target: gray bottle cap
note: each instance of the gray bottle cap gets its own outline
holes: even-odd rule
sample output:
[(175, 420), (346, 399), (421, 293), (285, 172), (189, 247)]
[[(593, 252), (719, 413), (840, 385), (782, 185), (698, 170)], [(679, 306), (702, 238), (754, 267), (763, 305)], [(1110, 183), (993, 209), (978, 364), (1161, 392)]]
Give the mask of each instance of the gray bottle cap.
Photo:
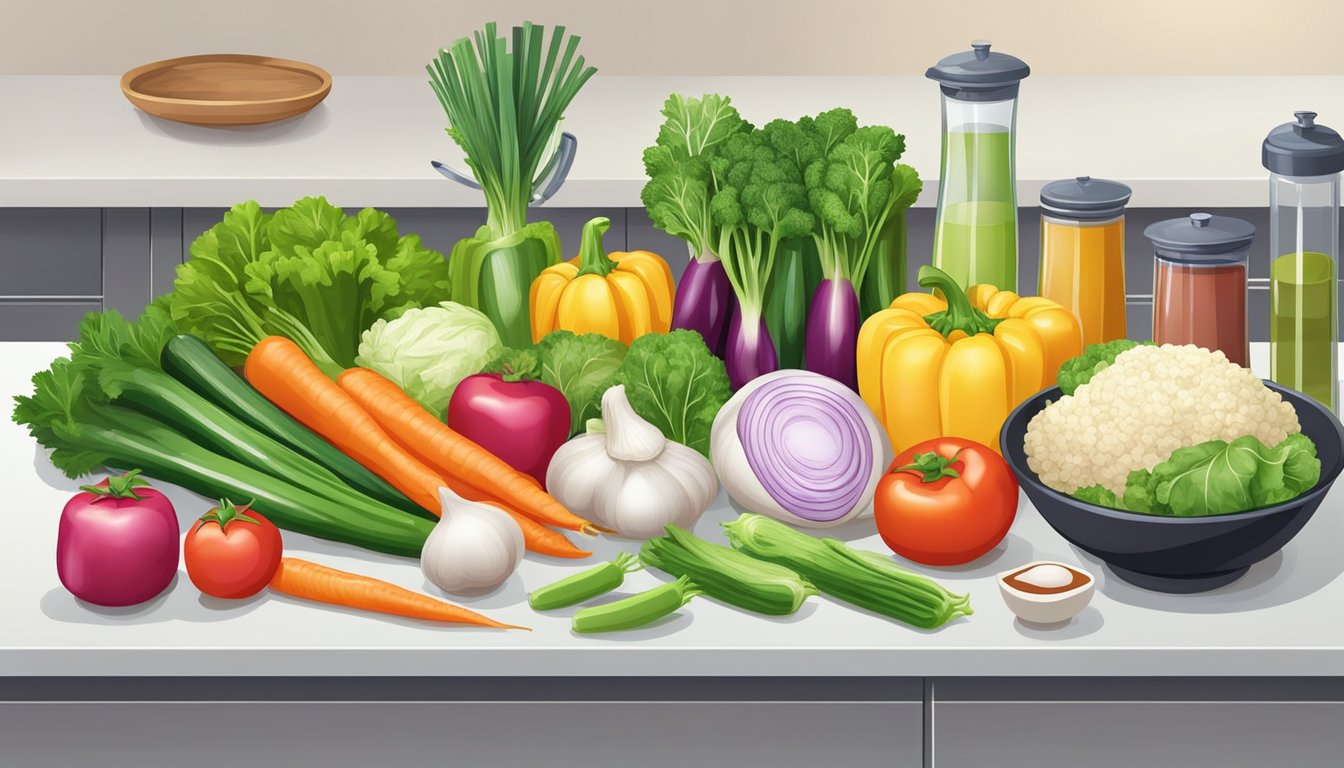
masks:
[(1262, 144), (1262, 164), (1273, 173), (1290, 176), (1323, 176), (1336, 174), (1344, 170), (1344, 139), (1335, 130), (1315, 123), (1316, 112), (1299, 111), (1294, 113), (1296, 121), (1275, 127), (1269, 134)]
[(1131, 188), (1119, 182), (1082, 176), (1071, 179), (1050, 182), (1042, 188), (1040, 199), (1043, 210), (1051, 215), (1080, 220), (1105, 220), (1121, 215), (1132, 194)]
[(957, 53), (944, 58), (926, 71), (926, 77), (938, 81), (942, 86), (943, 92), (950, 97), (970, 101), (988, 101), (1009, 99), (1016, 96), (1020, 81), (1029, 75), (1030, 70), (1027, 64), (1014, 56), (990, 50), (991, 44), (986, 41), (974, 41), (971, 50)]
[(1224, 263), (1241, 260), (1237, 254), (1248, 249), (1253, 241), (1256, 230), (1253, 224), (1239, 218), (1212, 215), (1207, 213), (1194, 213), (1187, 217), (1164, 220), (1152, 224), (1145, 229), (1144, 234), (1154, 245), (1160, 256), (1169, 260), (1193, 263)]

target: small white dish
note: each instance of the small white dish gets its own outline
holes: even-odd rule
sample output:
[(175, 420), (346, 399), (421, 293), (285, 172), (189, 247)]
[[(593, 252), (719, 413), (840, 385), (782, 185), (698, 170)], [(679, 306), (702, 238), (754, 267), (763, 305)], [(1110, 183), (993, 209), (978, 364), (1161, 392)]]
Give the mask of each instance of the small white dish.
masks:
[[(1009, 608), (1022, 621), (1038, 624), (1060, 624), (1068, 621), (1081, 612), (1089, 603), (1095, 590), (1095, 578), (1089, 573), (1078, 567), (1054, 561), (1034, 561), (1000, 573), (996, 577), (1001, 595)], [(1085, 582), (1064, 591), (1041, 593), (1023, 590), (1008, 583), (1008, 578), (1041, 565), (1059, 566), (1085, 577)]]

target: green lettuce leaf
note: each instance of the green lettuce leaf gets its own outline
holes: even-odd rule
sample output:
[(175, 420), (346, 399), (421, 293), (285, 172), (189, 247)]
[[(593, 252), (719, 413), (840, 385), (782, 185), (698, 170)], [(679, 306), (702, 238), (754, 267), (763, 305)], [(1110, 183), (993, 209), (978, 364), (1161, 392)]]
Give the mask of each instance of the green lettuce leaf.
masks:
[(1120, 354), (1142, 344), (1151, 346), (1152, 342), (1139, 342), (1127, 339), (1119, 339), (1114, 341), (1088, 345), (1081, 354), (1064, 362), (1057, 373), (1057, 382), (1064, 395), (1071, 395), (1081, 386), (1089, 382), (1093, 376), (1111, 365)]
[(1114, 509), (1125, 509), (1122, 500), (1112, 491), (1100, 485), (1094, 485), (1077, 489), (1071, 496), (1080, 500), (1091, 504)]
[(1243, 436), (1230, 442), (1214, 441), (1179, 449), (1166, 461), (1156, 466), (1152, 472), (1157, 510), (1177, 516), (1197, 516), (1233, 513), (1276, 504), (1297, 497), (1315, 485), (1320, 476), (1320, 464), (1314, 443), (1298, 432), (1273, 447), (1266, 446), (1253, 436)]
[(542, 381), (558, 389), (570, 404), (571, 414), (571, 435), (583, 433), (587, 420), (601, 417), (601, 396), (611, 385), (626, 356), (626, 348), (620, 342), (598, 334), (577, 334), (559, 329), (547, 335), (534, 348), (540, 363), (540, 377)]
[(667, 334), (645, 334), (633, 342), (614, 383), (624, 384), (628, 400), (639, 415), (659, 428), (667, 438), (686, 445), (708, 456), (711, 428), (715, 416), (731, 395), (728, 377), (723, 362), (711, 353), (698, 332), (677, 329)]
[(253, 202), (236, 205), (216, 225), (192, 242), (190, 259), (179, 268), (169, 309), (171, 320), (183, 330), (203, 338), (229, 365), (240, 365), (256, 342), (268, 335), (281, 335), (295, 340), (316, 363), (331, 372), (353, 365), (361, 333), (379, 319), (392, 319), (411, 308), (433, 306), (450, 298), (449, 269), (443, 255), (423, 247), (416, 236), (399, 236), (395, 220), (384, 212), (367, 208), (350, 217), (321, 197), (303, 199), (270, 215)]
[(577, 335), (568, 330), (556, 330), (547, 335), (531, 349), (506, 348), (485, 367), (482, 372), (504, 374), (507, 380), (539, 380), (559, 390), (569, 403), (571, 413), (570, 436), (583, 433), (589, 420), (601, 418), (601, 396), (612, 385), (626, 355), (626, 348), (620, 342), (595, 333)]
[(1121, 508), (1131, 511), (1153, 514), (1166, 514), (1159, 507), (1156, 497), (1156, 482), (1151, 471), (1144, 469), (1132, 470), (1127, 477)]
[(1178, 449), (1166, 460), (1150, 470), (1133, 470), (1128, 476), (1122, 498), (1102, 486), (1081, 487), (1071, 495), (1081, 500), (1111, 508), (1143, 513), (1176, 516), (1201, 516), (1227, 514), (1265, 507), (1291, 500), (1311, 489), (1319, 480), (1321, 466), (1314, 443), (1302, 433), (1294, 433), (1274, 447), (1266, 446), (1253, 436), (1247, 435), (1228, 442), (1216, 440)]

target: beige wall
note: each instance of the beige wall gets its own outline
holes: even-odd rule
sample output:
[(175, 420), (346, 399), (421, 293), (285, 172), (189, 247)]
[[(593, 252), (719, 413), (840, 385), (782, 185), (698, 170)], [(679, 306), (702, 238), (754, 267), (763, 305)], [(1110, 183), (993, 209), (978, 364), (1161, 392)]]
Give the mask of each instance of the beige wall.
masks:
[(939, 58), (980, 36), (1025, 59), (1037, 73), (1118, 74), (1344, 74), (1344, 0), (753, 0), (208, 0), (0, 0), (0, 74), (114, 74), (150, 60), (201, 52), (254, 52), (309, 60), (339, 74), (417, 74), (438, 48), (490, 19), (566, 24), (585, 38), (582, 51), (606, 74), (918, 74)]

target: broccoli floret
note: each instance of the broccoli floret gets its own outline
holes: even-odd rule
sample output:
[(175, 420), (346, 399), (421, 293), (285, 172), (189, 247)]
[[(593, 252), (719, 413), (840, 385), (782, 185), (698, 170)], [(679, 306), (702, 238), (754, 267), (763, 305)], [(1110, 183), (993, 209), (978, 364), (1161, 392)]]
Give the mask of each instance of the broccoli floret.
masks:
[(711, 214), (720, 230), (718, 253), (739, 300), (744, 316), (759, 315), (778, 243), (786, 239), (811, 234), (816, 222), (808, 206), (806, 191), (801, 174), (791, 155), (773, 146), (770, 137), (779, 131), (777, 127), (769, 134), (764, 128), (733, 135), (711, 155), (710, 166), (717, 190), (710, 203)]
[(810, 207), (818, 219), (815, 237), (826, 278), (848, 280), (857, 287), (861, 283), (877, 239), (892, 210), (910, 205), (919, 194), (921, 185), (912, 167), (895, 165), (904, 150), (904, 137), (885, 126), (856, 127), (853, 115), (846, 110), (833, 110), (800, 122), (800, 131), (808, 140), (810, 149), (816, 149), (815, 156), (803, 169)]
[(1093, 376), (1111, 365), (1120, 354), (1139, 345), (1151, 345), (1152, 342), (1139, 342), (1127, 339), (1117, 340), (1089, 345), (1081, 354), (1064, 362), (1057, 373), (1057, 383), (1064, 395), (1071, 395), (1081, 386), (1089, 382)]

